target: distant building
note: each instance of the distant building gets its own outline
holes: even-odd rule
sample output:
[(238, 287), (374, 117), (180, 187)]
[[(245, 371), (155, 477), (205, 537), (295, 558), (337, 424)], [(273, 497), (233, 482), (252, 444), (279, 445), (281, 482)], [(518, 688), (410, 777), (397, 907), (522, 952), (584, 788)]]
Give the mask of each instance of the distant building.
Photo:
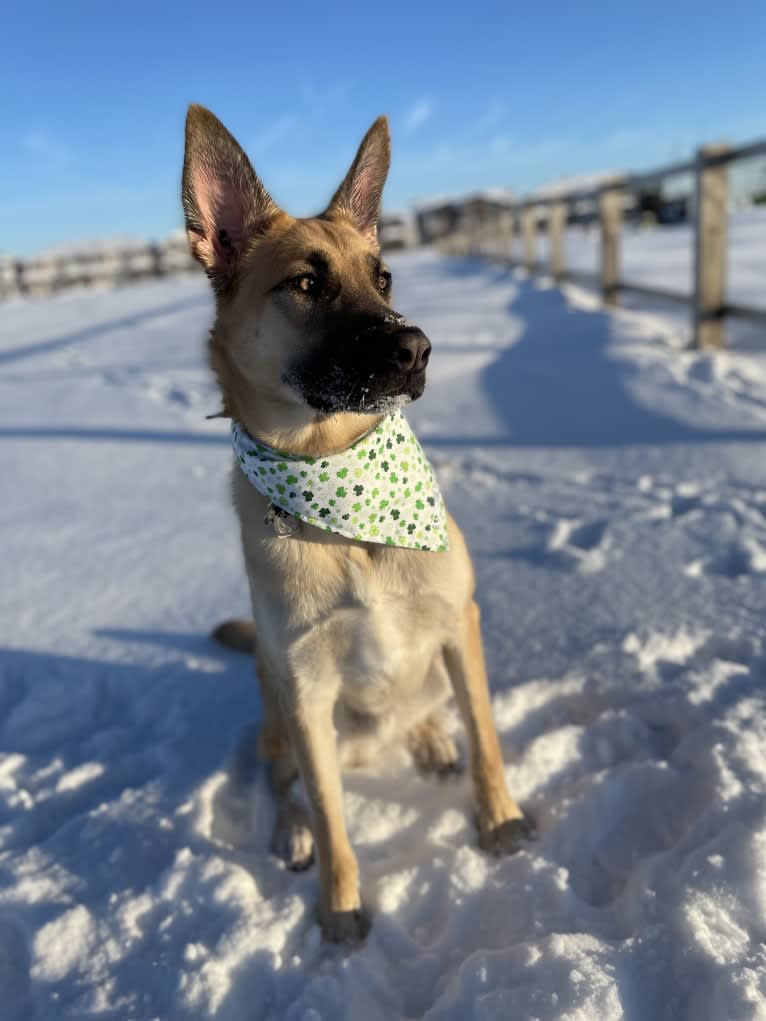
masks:
[(459, 218), (457, 199), (449, 199), (442, 198), (421, 203), (415, 207), (415, 217), (417, 237), (420, 243), (427, 244), (437, 241), (456, 231)]
[(378, 235), (382, 250), (389, 251), (411, 247), (416, 244), (417, 236), (414, 215), (409, 212), (383, 213), (378, 226)]
[(415, 205), (415, 217), (419, 242), (426, 244), (442, 239), (458, 231), (469, 231), (486, 223), (493, 222), (513, 205), (513, 193), (506, 189), (489, 189), (461, 196), (441, 197)]

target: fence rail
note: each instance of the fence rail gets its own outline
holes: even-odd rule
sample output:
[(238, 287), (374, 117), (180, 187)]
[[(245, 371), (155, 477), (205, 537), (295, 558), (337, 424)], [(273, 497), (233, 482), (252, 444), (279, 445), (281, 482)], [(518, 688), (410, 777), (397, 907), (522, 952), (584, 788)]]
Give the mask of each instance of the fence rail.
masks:
[(185, 235), (177, 233), (161, 242), (117, 242), (90, 250), (86, 248), (50, 254), (24, 260), (0, 257), (0, 299), (21, 296), (43, 295), (74, 286), (109, 286), (198, 269), (198, 265), (191, 257)]
[[(549, 273), (559, 282), (572, 279), (598, 284), (605, 304), (617, 304), (621, 292), (631, 292), (655, 299), (691, 305), (694, 345), (701, 348), (722, 348), (726, 342), (725, 326), (727, 318), (735, 317), (766, 325), (766, 309), (729, 302), (726, 298), (729, 194), (729, 166), (737, 161), (766, 155), (766, 139), (735, 147), (710, 145), (699, 148), (694, 159), (604, 181), (598, 187), (522, 199), (467, 233), (458, 229), (444, 240), (448, 249), (500, 256), (514, 263), (513, 246), (516, 235), (522, 241), (523, 258), (519, 261), (531, 274), (538, 270), (537, 242), (541, 225), (547, 231), (549, 244)], [(621, 277), (621, 252), (622, 226), (627, 199), (648, 187), (660, 185), (666, 178), (683, 174), (694, 175), (694, 259), (693, 290), (690, 294), (634, 283)], [(600, 264), (598, 273), (590, 274), (566, 269), (564, 235), (570, 212), (581, 203), (593, 203), (600, 228)]]

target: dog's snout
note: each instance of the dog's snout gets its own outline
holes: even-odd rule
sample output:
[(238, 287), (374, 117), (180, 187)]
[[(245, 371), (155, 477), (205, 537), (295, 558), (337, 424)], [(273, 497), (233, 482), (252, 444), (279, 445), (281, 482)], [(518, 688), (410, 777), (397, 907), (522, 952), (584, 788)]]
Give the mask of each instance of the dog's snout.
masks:
[(431, 348), (431, 344), (427, 337), (418, 329), (409, 329), (397, 335), (396, 341), (395, 358), (400, 369), (404, 372), (419, 372), (424, 370), (428, 364)]

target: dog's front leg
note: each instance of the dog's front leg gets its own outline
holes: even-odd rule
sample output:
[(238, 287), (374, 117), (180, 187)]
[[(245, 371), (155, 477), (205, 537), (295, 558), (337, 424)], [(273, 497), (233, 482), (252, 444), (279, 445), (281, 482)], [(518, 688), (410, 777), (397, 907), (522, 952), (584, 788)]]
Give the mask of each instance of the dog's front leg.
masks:
[(311, 809), (319, 869), (320, 891), (319, 917), (324, 936), (331, 941), (356, 943), (365, 938), (370, 923), (362, 909), (359, 891), (357, 862), (346, 831), (343, 810), (343, 795), (333, 719), (333, 699), (307, 693), (307, 687), (298, 682), (290, 685), (285, 713), (290, 735)]
[(467, 733), (471, 768), (476, 798), (480, 847), (495, 853), (510, 853), (517, 850), (521, 839), (528, 834), (529, 828), (521, 810), (509, 793), (505, 780), (502, 754), (492, 715), (481, 638), (478, 606), (473, 601), (468, 604), (454, 641), (444, 647), (444, 657)]

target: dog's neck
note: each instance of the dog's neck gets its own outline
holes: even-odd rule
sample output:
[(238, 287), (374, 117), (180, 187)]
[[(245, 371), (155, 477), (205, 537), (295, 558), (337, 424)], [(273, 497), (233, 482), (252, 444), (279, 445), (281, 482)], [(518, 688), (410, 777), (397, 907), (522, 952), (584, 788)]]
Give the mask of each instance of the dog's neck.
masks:
[(318, 416), (310, 423), (298, 423), (289, 427), (268, 425), (263, 416), (247, 412), (232, 416), (244, 425), (250, 435), (271, 448), (296, 456), (303, 455), (314, 457), (339, 453), (347, 449), (357, 440), (372, 430), (383, 417), (378, 414), (361, 414), (348, 412)]
[(222, 391), (224, 416), (235, 419), (242, 424), (250, 435), (271, 448), (293, 455), (317, 456), (341, 452), (376, 426), (383, 416), (379, 413), (367, 414), (349, 412), (327, 415), (312, 412), (304, 405), (290, 404), (268, 392), (245, 382), (223, 348), (217, 345), (210, 348), (211, 367), (218, 378)]

